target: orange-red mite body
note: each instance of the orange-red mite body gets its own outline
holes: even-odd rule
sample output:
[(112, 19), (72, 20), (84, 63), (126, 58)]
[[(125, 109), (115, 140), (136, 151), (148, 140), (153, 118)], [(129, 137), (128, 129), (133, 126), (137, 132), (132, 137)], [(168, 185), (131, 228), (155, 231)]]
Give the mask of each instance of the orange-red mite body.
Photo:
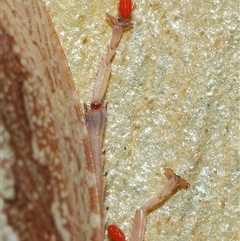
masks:
[(107, 227), (108, 236), (114, 241), (126, 241), (124, 233), (122, 232), (120, 228), (119, 228), (115, 225), (112, 224)]
[(119, 3), (119, 12), (120, 16), (123, 20), (127, 20), (128, 19), (132, 16), (131, 15), (133, 9), (132, 5), (132, 1), (130, 0), (120, 0)]

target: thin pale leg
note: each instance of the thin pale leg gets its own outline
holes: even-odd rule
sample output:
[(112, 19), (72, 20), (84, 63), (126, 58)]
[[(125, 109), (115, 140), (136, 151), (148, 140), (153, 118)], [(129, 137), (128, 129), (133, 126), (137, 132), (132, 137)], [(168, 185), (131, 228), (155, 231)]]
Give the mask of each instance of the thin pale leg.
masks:
[(110, 79), (112, 59), (116, 52), (117, 46), (122, 37), (123, 31), (125, 27), (130, 25), (130, 23), (124, 23), (120, 21), (109, 15), (107, 15), (112, 25), (112, 34), (110, 43), (107, 47), (107, 51), (106, 56), (102, 59), (96, 81), (94, 87), (92, 100), (90, 106), (85, 105), (85, 113), (86, 123), (93, 161), (94, 168), (95, 172), (97, 189), (99, 200), (98, 199), (100, 209), (99, 211), (101, 218), (101, 232), (103, 237), (104, 225), (104, 221), (103, 203), (106, 178), (106, 175), (103, 175), (104, 157), (105, 153), (102, 149), (102, 144), (104, 131), (106, 120), (106, 111), (107, 107), (103, 103), (103, 99), (105, 95), (108, 85), (109, 77)]
[(142, 241), (144, 237), (145, 230), (147, 218), (147, 214), (157, 205), (164, 201), (171, 194), (177, 189), (180, 189), (187, 188), (189, 185), (186, 181), (174, 173), (170, 168), (166, 168), (165, 170), (165, 174), (168, 180), (162, 191), (156, 196), (147, 201), (143, 206), (136, 210), (134, 217), (133, 225), (132, 228), (130, 241)]
[(104, 189), (103, 182), (103, 176), (104, 154), (102, 151), (102, 142), (106, 119), (106, 105), (103, 104), (103, 99), (107, 89), (111, 71), (111, 64), (112, 59), (116, 52), (117, 45), (121, 39), (123, 33), (123, 29), (130, 24), (123, 23), (119, 21), (113, 17), (107, 14), (107, 15), (113, 26), (111, 39), (110, 43), (107, 47), (107, 51), (106, 56), (102, 59), (96, 81), (94, 87), (92, 100), (90, 106), (85, 105), (85, 110), (86, 122), (88, 133), (89, 139), (91, 144), (92, 152), (96, 174), (98, 189), (102, 203)]
[(133, 25), (131, 24), (133, 23), (128, 23), (122, 22), (116, 19), (112, 16), (108, 14), (107, 15), (107, 16), (110, 22), (113, 26), (112, 33), (112, 35), (110, 43), (107, 47), (107, 51), (106, 56), (102, 59), (97, 77), (94, 88), (93, 93), (92, 104), (98, 105), (98, 104), (102, 103), (104, 95), (105, 95), (107, 89), (111, 71), (111, 62), (114, 55), (115, 55), (118, 44), (123, 34), (123, 30), (128, 27)]

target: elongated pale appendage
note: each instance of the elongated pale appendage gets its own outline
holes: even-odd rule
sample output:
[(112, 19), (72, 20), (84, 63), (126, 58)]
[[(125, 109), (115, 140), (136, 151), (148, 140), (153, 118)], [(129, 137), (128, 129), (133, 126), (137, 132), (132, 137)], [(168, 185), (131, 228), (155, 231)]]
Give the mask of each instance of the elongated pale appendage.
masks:
[(110, 43), (107, 48), (106, 56), (102, 59), (96, 81), (94, 86), (93, 95), (90, 107), (85, 104), (85, 113), (89, 139), (91, 143), (92, 152), (96, 173), (97, 182), (99, 194), (102, 202), (104, 189), (103, 182), (103, 175), (102, 173), (103, 169), (103, 165), (104, 153), (102, 153), (102, 141), (103, 135), (106, 119), (106, 105), (103, 104), (103, 99), (106, 92), (111, 71), (111, 62), (113, 57), (116, 52), (117, 46), (122, 36), (124, 28), (130, 24), (124, 23), (107, 14), (107, 15), (113, 26), (111, 39)]
[(114, 55), (115, 55), (117, 46), (122, 36), (123, 32), (124, 29), (130, 26), (132, 26), (132, 23), (128, 22), (124, 22), (118, 19), (116, 19), (112, 16), (108, 14), (106, 15), (113, 26), (112, 33), (112, 35), (110, 43), (107, 47), (107, 52), (106, 56), (102, 59), (96, 81), (94, 87), (93, 93), (92, 104), (96, 105), (102, 102), (104, 96), (106, 92), (111, 71), (111, 62)]
[(162, 191), (156, 196), (147, 201), (143, 206), (136, 210), (134, 217), (134, 219), (132, 228), (130, 241), (142, 241), (144, 237), (145, 230), (146, 224), (146, 219), (148, 212), (150, 212), (153, 208), (154, 207), (162, 202), (177, 189), (181, 189), (186, 188), (190, 185), (186, 181), (174, 173), (170, 168), (166, 168), (165, 170), (165, 174), (168, 180)]
[(106, 175), (103, 175), (104, 158), (105, 152), (102, 151), (102, 142), (106, 119), (106, 105), (103, 104), (103, 99), (107, 89), (111, 71), (111, 62), (113, 57), (116, 52), (117, 45), (121, 39), (124, 29), (132, 24), (121, 21), (107, 14), (107, 16), (112, 26), (112, 34), (110, 43), (107, 47), (107, 51), (106, 56), (102, 59), (96, 81), (94, 87), (92, 100), (90, 106), (85, 105), (85, 113), (86, 123), (93, 161), (94, 166), (93, 168), (95, 173), (96, 179), (96, 183), (98, 195), (99, 212), (101, 219), (100, 237), (101, 235), (103, 238), (104, 226), (103, 201), (104, 197), (105, 183)]
[[(165, 170), (165, 174), (168, 180), (161, 192), (156, 196), (155, 196), (147, 201), (143, 206), (136, 210), (134, 217), (131, 233), (130, 241), (143, 241), (144, 237), (145, 230), (147, 218), (147, 214), (157, 205), (158, 205), (165, 200), (178, 189), (183, 189), (188, 187), (189, 185), (187, 181), (174, 173), (170, 168), (166, 168)], [(115, 241), (124, 241), (126, 240), (124, 235), (120, 228), (115, 225), (109, 225), (108, 228), (108, 234), (111, 239)]]

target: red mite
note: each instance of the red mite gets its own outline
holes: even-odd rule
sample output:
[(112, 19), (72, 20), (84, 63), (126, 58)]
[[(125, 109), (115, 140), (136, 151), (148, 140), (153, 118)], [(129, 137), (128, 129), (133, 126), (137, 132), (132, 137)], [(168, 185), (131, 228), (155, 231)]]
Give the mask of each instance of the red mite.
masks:
[(115, 225), (112, 224), (107, 227), (108, 236), (114, 241), (126, 241), (124, 233), (122, 232), (120, 228), (119, 228)]
[(132, 1), (130, 0), (120, 0), (119, 3), (119, 12), (120, 16), (123, 20), (127, 20), (131, 17), (132, 9), (133, 11)]

